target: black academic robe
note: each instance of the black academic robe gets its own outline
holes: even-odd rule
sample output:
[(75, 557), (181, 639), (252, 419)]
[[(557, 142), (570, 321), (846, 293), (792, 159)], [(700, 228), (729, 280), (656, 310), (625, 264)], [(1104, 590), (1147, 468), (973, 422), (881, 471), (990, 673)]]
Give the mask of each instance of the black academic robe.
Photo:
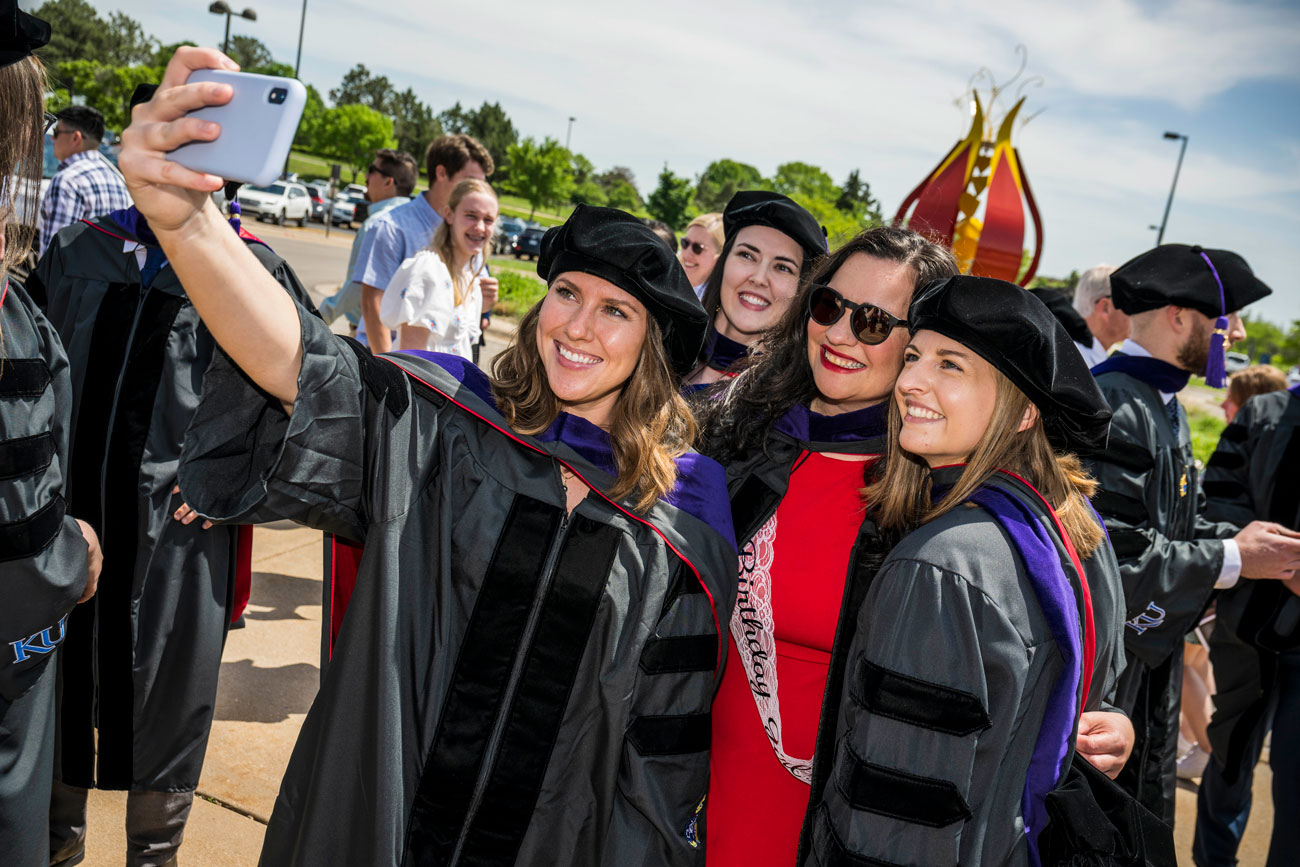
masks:
[[(199, 404), (202, 376), (217, 347), (169, 266), (163, 268), (145, 289), (135, 252), (123, 249), (152, 237), (133, 209), (75, 224), (58, 234), (30, 277), (32, 292), (60, 334), (69, 356), (73, 397), (69, 499), (73, 512), (96, 528), (103, 546), (105, 567), (96, 599), (73, 612), (61, 665), (59, 780), (74, 786), (157, 791), (186, 791), (197, 787), (215, 704), (220, 658), (230, 614), (237, 561), (238, 527), (185, 525), (171, 518), (182, 498), (174, 493), (183, 435)], [(307, 298), (291, 268), (263, 244), (247, 238), (252, 253), (293, 296)]]
[[(1215, 711), (1209, 727), (1212, 756), (1230, 783), (1252, 766), (1258, 757), (1259, 728), (1266, 725), (1280, 655), (1292, 660), (1300, 659), (1300, 599), (1275, 581), (1244, 581), (1219, 595), (1215, 627), (1210, 634), (1209, 649), (1216, 679)], [(1296, 530), (1300, 525), (1300, 386), (1286, 391), (1257, 396), (1247, 401), (1224, 431), (1206, 470), (1207, 516), (1242, 527), (1254, 520), (1269, 520)]]
[(65, 502), (71, 392), (68, 363), (56, 333), (17, 281), (0, 276), (0, 594), (0, 798), (0, 860), (21, 867), (48, 864), (47, 818), (54, 749), (54, 694), (57, 652), (66, 634), (67, 619), (87, 581), (87, 545)]
[[(726, 650), (719, 621), (734, 600), (735, 550), (721, 467), (694, 453), (681, 456), (677, 490), (643, 514), (607, 494), (614, 478), (607, 435), (568, 414), (538, 436), (519, 435), (504, 422), (482, 372), (457, 357), (399, 353), (377, 357), (302, 313), (303, 361), (291, 416), (220, 357), (206, 375), (202, 405), (188, 434), (180, 476), (186, 500), (207, 517), (241, 522), (289, 518), (364, 545), (356, 580), (319, 693), (306, 718), (267, 830), (261, 863), (267, 867), (307, 865), (542, 864), (703, 864), (695, 829), (708, 775), (709, 712)], [(567, 514), (561, 468), (568, 466), (594, 492)]]
[(1193, 629), (1208, 601), (1223, 564), (1223, 540), (1236, 534), (1234, 526), (1209, 522), (1202, 515), (1205, 502), (1192, 452), (1186, 412), (1176, 404), (1177, 431), (1157, 388), (1125, 372), (1114, 370), (1097, 375), (1097, 383), (1113, 411), (1108, 445), (1104, 451), (1084, 457), (1100, 488), (1092, 503), (1103, 518), (1120, 565), (1126, 608), (1125, 648), (1128, 664), (1117, 687), (1116, 704), (1130, 715), (1136, 732), (1136, 746), (1118, 781), (1145, 806), (1172, 826), (1174, 818), (1175, 770), (1184, 636)]

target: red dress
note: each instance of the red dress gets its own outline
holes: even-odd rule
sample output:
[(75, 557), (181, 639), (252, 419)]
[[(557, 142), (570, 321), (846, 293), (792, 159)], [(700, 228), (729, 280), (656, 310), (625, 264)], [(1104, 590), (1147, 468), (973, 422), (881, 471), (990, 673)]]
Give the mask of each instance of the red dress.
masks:
[[(777, 685), (784, 750), (791, 757), (805, 761), (812, 758), (834, 636), (849, 559), (862, 519), (863, 462), (807, 453), (796, 462), (787, 493), (777, 508), (770, 577), (778, 678)], [(766, 734), (734, 637), (727, 667), (712, 712), (710, 787), (706, 803), (705, 846), (709, 867), (793, 865), (810, 789), (780, 763)]]

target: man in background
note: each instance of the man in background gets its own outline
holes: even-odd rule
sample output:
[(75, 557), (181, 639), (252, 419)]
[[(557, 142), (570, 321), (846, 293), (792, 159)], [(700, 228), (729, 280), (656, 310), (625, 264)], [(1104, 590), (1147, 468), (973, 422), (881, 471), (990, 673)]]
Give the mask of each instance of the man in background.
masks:
[(1131, 328), (1129, 316), (1115, 305), (1111, 294), (1110, 275), (1117, 269), (1113, 266), (1101, 265), (1090, 269), (1082, 275), (1076, 287), (1073, 302), (1074, 308), (1084, 320), (1092, 337), (1088, 343), (1075, 338), (1075, 342), (1089, 365), (1094, 366), (1105, 360), (1110, 349), (1129, 337)]
[[(376, 355), (392, 350), (392, 333), (380, 322), (380, 306), (384, 290), (404, 260), (429, 246), (435, 229), (445, 218), (449, 195), (458, 182), (467, 178), (485, 179), (495, 170), (492, 157), (485, 147), (470, 135), (458, 134), (440, 137), (431, 143), (426, 153), (426, 166), (430, 187), (425, 193), (378, 216), (362, 241), (351, 278), (362, 285), (362, 321), (358, 329), (357, 339), (367, 343)], [(495, 281), (480, 282), (484, 297), (484, 309), (489, 310), (496, 299)]]
[(362, 287), (352, 276), (364, 240), (375, 223), (378, 216), (393, 207), (409, 201), (418, 179), (418, 168), (415, 158), (405, 151), (399, 152), (385, 148), (377, 151), (366, 173), (366, 199), (370, 204), (367, 217), (354, 236), (347, 267), (340, 289), (332, 296), (323, 301), (319, 309), (327, 324), (344, 315), (355, 330), (361, 319)]
[(62, 110), (51, 133), (54, 157), (60, 161), (58, 172), (52, 179), (42, 204), (39, 244), (39, 254), (43, 255), (57, 232), (72, 223), (130, 207), (132, 203), (124, 182), (117, 170), (98, 150), (105, 133), (105, 124), (102, 114), (92, 107), (74, 105)]

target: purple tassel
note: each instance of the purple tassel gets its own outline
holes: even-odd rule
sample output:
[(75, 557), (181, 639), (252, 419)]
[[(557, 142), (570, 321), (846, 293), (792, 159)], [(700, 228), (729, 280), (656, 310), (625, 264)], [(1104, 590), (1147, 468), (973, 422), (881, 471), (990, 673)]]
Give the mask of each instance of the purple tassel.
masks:
[(1228, 319), (1225, 315), (1217, 318), (1211, 340), (1208, 360), (1205, 374), (1206, 384), (1210, 387), (1218, 389), (1226, 387), (1226, 339), (1228, 327)]
[(228, 222), (238, 235), (241, 228), (241, 218), (242, 208), (238, 202), (233, 200), (229, 202), (229, 210), (230, 216)]

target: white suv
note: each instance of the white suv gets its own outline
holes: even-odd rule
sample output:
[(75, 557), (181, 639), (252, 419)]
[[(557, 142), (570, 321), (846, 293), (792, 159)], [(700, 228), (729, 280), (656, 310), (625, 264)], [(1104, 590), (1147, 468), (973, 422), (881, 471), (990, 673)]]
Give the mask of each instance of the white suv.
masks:
[(237, 199), (244, 215), (255, 216), (260, 220), (270, 218), (280, 225), (284, 225), (287, 220), (295, 220), (300, 228), (311, 215), (312, 201), (305, 186), (298, 183), (283, 181), (278, 181), (264, 187), (245, 185), (239, 189)]

